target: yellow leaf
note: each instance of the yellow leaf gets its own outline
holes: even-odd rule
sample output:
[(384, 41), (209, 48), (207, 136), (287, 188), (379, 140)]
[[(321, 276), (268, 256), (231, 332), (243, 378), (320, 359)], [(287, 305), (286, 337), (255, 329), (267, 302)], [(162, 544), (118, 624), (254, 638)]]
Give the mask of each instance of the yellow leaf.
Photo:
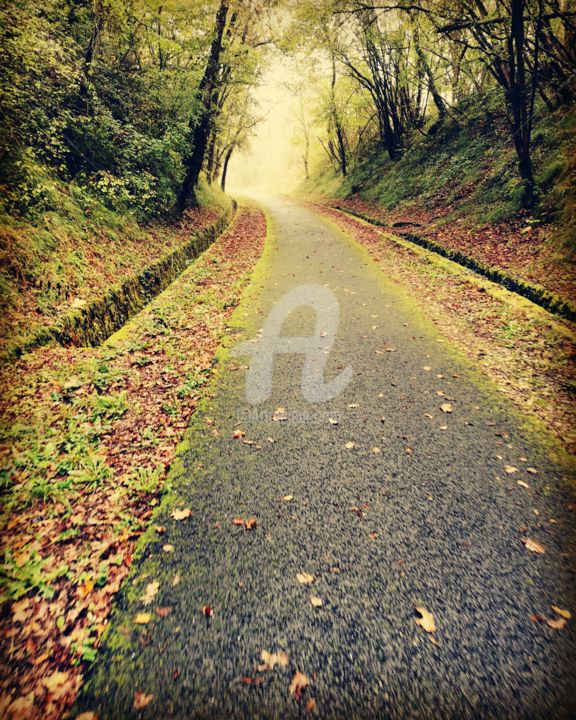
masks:
[(134, 619), (134, 623), (137, 624), (141, 625), (149, 623), (151, 619), (151, 614), (142, 612), (137, 614)]
[(453, 411), (453, 406), (449, 403), (443, 403), (440, 405), (440, 409), (445, 413), (452, 413)]
[(303, 572), (305, 573), (297, 573), (296, 577), (299, 583), (304, 584), (311, 584), (313, 583), (315, 579), (313, 575)]
[(174, 509), (171, 514), (172, 518), (178, 521), (189, 518), (192, 514), (192, 510), (188, 509)]
[(293, 499), (293, 495), (286, 495), (281, 499), (286, 502), (291, 502)]
[(159, 590), (159, 582), (155, 581), (148, 584), (146, 587), (144, 594), (141, 599), (144, 604), (150, 604)]
[(535, 541), (529, 538), (524, 538), (523, 542), (528, 550), (535, 553), (542, 554), (546, 551), (543, 546)]
[(345, 445), (346, 449), (353, 449), (355, 446), (356, 445), (352, 442), (347, 442)]
[(567, 620), (571, 618), (571, 612), (565, 609), (562, 609), (554, 605), (551, 605), (551, 609), (563, 618)]
[(422, 607), (416, 607), (415, 610), (421, 616), (415, 619), (416, 624), (423, 628), (427, 632), (432, 633), (436, 631), (436, 628), (434, 618), (431, 612), (429, 612), (426, 608)]
[(323, 603), (322, 599), (317, 596), (313, 595), (310, 597), (310, 601), (313, 607), (317, 608), (322, 607)]
[(505, 465), (504, 467), (504, 471), (508, 474), (512, 474), (517, 472), (518, 470), (519, 469), (515, 467), (510, 465)]
[(69, 677), (68, 673), (58, 671), (43, 679), (42, 683), (49, 691), (53, 692), (61, 686), (67, 681)]

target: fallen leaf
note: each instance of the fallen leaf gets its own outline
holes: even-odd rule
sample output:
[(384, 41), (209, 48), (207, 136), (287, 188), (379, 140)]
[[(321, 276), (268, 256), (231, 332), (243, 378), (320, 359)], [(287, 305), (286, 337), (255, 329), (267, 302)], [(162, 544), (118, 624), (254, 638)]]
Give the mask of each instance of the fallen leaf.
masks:
[(453, 411), (453, 406), (449, 403), (443, 403), (440, 405), (440, 409), (445, 413), (452, 413)]
[(234, 518), (232, 522), (233, 525), (239, 526), (243, 526), (244, 524), (244, 520), (241, 518)]
[(144, 604), (150, 604), (159, 590), (159, 582), (155, 581), (148, 584), (146, 587), (144, 594), (141, 599)]
[(338, 421), (337, 420), (333, 418), (329, 418), (328, 422), (332, 425), (338, 425)]
[(304, 572), (305, 573), (297, 573), (296, 577), (299, 583), (304, 584), (312, 584), (316, 578), (312, 575)]
[(174, 546), (171, 544), (164, 544), (162, 550), (163, 548), (163, 552), (168, 553), (170, 553), (174, 551)]
[(180, 576), (179, 574), (175, 574), (173, 578), (171, 584), (173, 587), (177, 586), (180, 582)]
[(355, 446), (356, 445), (352, 442), (347, 442), (345, 445), (346, 449), (353, 449)]
[(504, 467), (504, 471), (508, 474), (512, 474), (517, 472), (518, 470), (519, 469), (515, 467), (510, 465), (505, 465)]
[(251, 518), (247, 520), (246, 520), (244, 524), (245, 529), (246, 531), (250, 531), (255, 530), (257, 526), (257, 522), (255, 518)]
[(373, 453), (376, 454), (380, 454), (380, 452), (381, 452), (379, 447), (373, 447), (372, 450)]
[(562, 617), (557, 619), (547, 619), (546, 624), (551, 628), (557, 630), (561, 630), (567, 625), (567, 620)]
[(66, 672), (61, 672), (57, 671), (42, 680), (42, 685), (48, 689), (52, 693), (57, 693), (60, 688), (68, 682), (69, 678), (69, 674)]
[(154, 697), (154, 694), (146, 694), (142, 692), (136, 691), (134, 695), (134, 703), (133, 707), (136, 709), (141, 709), (145, 707), (150, 704)]
[(89, 711), (81, 713), (77, 716), (76, 716), (75, 720), (98, 720), (97, 716), (94, 712), (90, 711)]
[(289, 418), (288, 417), (283, 407), (278, 407), (274, 412), (272, 418), (273, 421), (285, 421)]
[(296, 701), (300, 700), (306, 689), (309, 685), (309, 680), (307, 676), (301, 672), (297, 671), (294, 676), (290, 684), (289, 689), (290, 694), (294, 697)]
[(565, 609), (562, 609), (554, 605), (552, 605), (550, 606), (552, 610), (563, 618), (567, 620), (571, 618), (571, 612)]
[(192, 511), (187, 508), (185, 509), (174, 509), (171, 514), (171, 517), (175, 520), (180, 521), (188, 518), (192, 515)]
[(257, 672), (272, 671), (276, 665), (283, 667), (288, 666), (289, 659), (287, 655), (283, 650), (276, 653), (271, 653), (263, 649), (261, 653), (261, 658), (263, 662), (256, 667)]
[(214, 612), (211, 606), (207, 604), (202, 606), (202, 614), (207, 618), (209, 618), (213, 616)]
[(523, 542), (527, 550), (535, 553), (542, 554), (546, 551), (543, 546), (535, 541), (529, 538), (522, 538), (522, 542)]
[(520, 486), (527, 489), (529, 488), (529, 486), (525, 481), (519, 480), (518, 479), (517, 484)]
[(171, 607), (160, 607), (156, 608), (156, 610), (157, 615), (162, 618), (166, 618), (171, 612)]
[(307, 713), (311, 713), (314, 709), (316, 705), (316, 700), (313, 698), (309, 698), (306, 704), (306, 711)]
[(371, 532), (369, 535), (369, 536), (372, 540), (376, 540), (378, 537), (378, 536), (377, 532)]
[(416, 607), (415, 610), (419, 617), (415, 619), (416, 624), (423, 628), (427, 632), (432, 633), (436, 631), (436, 628), (434, 619), (433, 614), (429, 612), (426, 608), (422, 607)]
[(245, 432), (240, 429), (235, 429), (232, 436), (235, 439), (239, 439), (245, 436)]
[(293, 496), (291, 495), (286, 495), (281, 499), (286, 502), (290, 502), (293, 500)]
[(134, 619), (134, 623), (137, 624), (142, 625), (147, 624), (150, 622), (151, 618), (151, 614), (142, 612), (137, 614)]
[(527, 467), (526, 470), (528, 473), (533, 474), (538, 474), (538, 472), (535, 468), (531, 467)]
[(310, 601), (313, 607), (318, 608), (323, 606), (323, 602), (322, 599), (317, 596), (313, 595), (311, 596), (310, 597)]
[(167, 531), (166, 530), (165, 526), (161, 526), (157, 525), (156, 524), (155, 529), (158, 534), (163, 534)]

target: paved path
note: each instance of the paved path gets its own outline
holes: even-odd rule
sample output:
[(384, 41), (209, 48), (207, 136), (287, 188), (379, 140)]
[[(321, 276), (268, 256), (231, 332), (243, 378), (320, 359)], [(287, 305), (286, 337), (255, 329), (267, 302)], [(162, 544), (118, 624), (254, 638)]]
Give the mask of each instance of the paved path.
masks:
[[(299, 284), (326, 285), (337, 296), (341, 319), (324, 374), (329, 381), (350, 364), (353, 378), (343, 392), (325, 403), (309, 403), (301, 396), (302, 355), (282, 355), (276, 359), (272, 398), (253, 407), (245, 399), (245, 371), (234, 368), (244, 360), (231, 358), (216, 387), (215, 396), (195, 415), (188, 448), (173, 476), (173, 492), (155, 520), (167, 530), (161, 537), (152, 529), (120, 598), (113, 623), (79, 707), (105, 718), (286, 718), (303, 716), (310, 697), (317, 701), (312, 716), (327, 718), (563, 718), (574, 705), (575, 617), (560, 631), (530, 620), (534, 612), (553, 619), (552, 604), (575, 611), (573, 497), (566, 479), (519, 430), (519, 422), (501, 408), (494, 391), (480, 388), (471, 369), (437, 337), (409, 301), (361, 251), (315, 215), (289, 202), (268, 200), (274, 234), (265, 272), (258, 275), (257, 292), (238, 309), (239, 341), (254, 338), (277, 300)], [(303, 307), (292, 314), (283, 329), (286, 336), (314, 333), (314, 312)], [(262, 650), (287, 652), (290, 666), (254, 675)], [(431, 610), (438, 628), (432, 637), (415, 623), (415, 605)], [(306, 674), (311, 684), (299, 703), (288, 690), (296, 670)], [(148, 583), (159, 581), (159, 592), (148, 607), (140, 600)], [(135, 690), (155, 696), (143, 710), (133, 710)], [(193, 509), (192, 518), (175, 522), (169, 515), (173, 506)], [(525, 536), (540, 542), (546, 553), (531, 553), (521, 541)], [(233, 524), (234, 517), (258, 521), (253, 532)], [(295, 575), (305, 572), (316, 577), (313, 585), (300, 585)], [(133, 624), (139, 611), (154, 615), (146, 626)], [(278, 406), (284, 407), (288, 420), (271, 419)], [(157, 617), (155, 607), (172, 608), (167, 618)], [(200, 610), (207, 603), (215, 612), (208, 621)], [(324, 606), (313, 608), (310, 595), (321, 597)], [(439, 410), (444, 401), (454, 406), (451, 415)], [(244, 430), (245, 438), (233, 439), (235, 428)], [(322, 335), (317, 341), (323, 349), (331, 339)], [(263, 678), (248, 686), (243, 676)], [(505, 464), (520, 469), (506, 474)]]

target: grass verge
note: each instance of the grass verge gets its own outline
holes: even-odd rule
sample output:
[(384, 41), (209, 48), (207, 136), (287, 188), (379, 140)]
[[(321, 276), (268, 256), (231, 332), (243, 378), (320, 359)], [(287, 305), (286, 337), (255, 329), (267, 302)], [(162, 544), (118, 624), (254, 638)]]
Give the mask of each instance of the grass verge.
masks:
[(265, 217), (258, 209), (241, 208), (232, 226), (189, 269), (124, 328), (97, 349), (41, 347), (1, 371), (3, 423), (0, 450), (5, 511), (2, 518), (3, 552), (0, 583), (4, 610), (1, 623), (6, 650), (2, 662), (2, 695), (0, 713), (5, 718), (60, 718), (72, 704), (82, 682), (82, 668), (93, 660), (113, 599), (129, 569), (135, 541), (146, 528), (182, 434), (217, 367), (214, 358), (232, 312), (262, 251), (266, 229)]

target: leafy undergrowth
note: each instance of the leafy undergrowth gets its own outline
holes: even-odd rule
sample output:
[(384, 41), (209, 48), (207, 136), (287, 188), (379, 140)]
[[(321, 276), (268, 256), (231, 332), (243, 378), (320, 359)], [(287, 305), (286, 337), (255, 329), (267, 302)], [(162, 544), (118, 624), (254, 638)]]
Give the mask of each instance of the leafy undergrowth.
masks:
[(439, 204), (432, 210), (417, 205), (386, 211), (383, 207), (355, 195), (350, 197), (326, 202), (380, 221), (384, 229), (395, 234), (413, 233), (453, 250), (458, 250), (488, 266), (506, 270), (512, 277), (538, 285), (566, 300), (573, 301), (576, 297), (575, 258), (560, 255), (555, 241), (558, 229), (555, 225), (537, 225), (530, 217), (520, 217), (491, 224), (477, 225), (457, 219), (445, 220), (449, 209)]
[(131, 214), (112, 211), (94, 199), (55, 181), (53, 207), (28, 220), (4, 213), (0, 218), (0, 347), (5, 352), (20, 333), (29, 331), (35, 327), (52, 326), (65, 314), (99, 297), (111, 286), (138, 275), (145, 268), (190, 239), (190, 234), (211, 224), (222, 214), (224, 204), (229, 202), (226, 197), (203, 189), (202, 206), (171, 222), (160, 222), (143, 226)]
[(10, 718), (60, 718), (72, 704), (80, 686), (83, 666), (93, 660), (114, 596), (129, 569), (135, 541), (144, 530), (158, 498), (178, 442), (215, 369), (214, 354), (230, 316), (262, 250), (266, 229), (265, 216), (257, 209), (241, 208), (232, 226), (183, 275), (121, 331), (98, 349), (39, 348), (2, 371), (2, 410), (5, 418), (0, 449), (5, 508), (2, 520), (4, 547), (0, 578), (3, 604), (0, 716)]
[(358, 241), (364, 245), (389, 278), (408, 288), (423, 312), (458, 349), (480, 366), (497, 385), (527, 416), (535, 415), (557, 436), (563, 445), (573, 452), (576, 448), (575, 417), (573, 399), (575, 381), (572, 360), (576, 346), (573, 326), (567, 321), (562, 321), (482, 278), (470, 271), (424, 250), (397, 242), (380, 229), (321, 204), (311, 204), (312, 208), (336, 223)]

